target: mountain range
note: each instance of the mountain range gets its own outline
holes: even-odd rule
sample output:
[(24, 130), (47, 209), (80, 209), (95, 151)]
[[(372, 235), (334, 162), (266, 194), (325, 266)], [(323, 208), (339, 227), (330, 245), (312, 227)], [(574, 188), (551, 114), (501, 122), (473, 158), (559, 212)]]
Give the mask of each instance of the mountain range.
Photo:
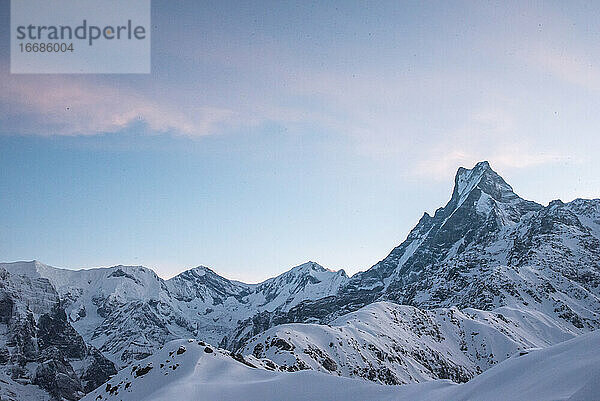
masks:
[[(521, 352), (552, 346), (600, 328), (600, 200), (577, 199), (567, 204), (557, 200), (546, 206), (520, 198), (486, 161), (471, 169), (459, 168), (450, 201), (431, 215), (425, 213), (405, 240), (373, 267), (349, 277), (342, 271), (332, 272), (311, 261), (258, 284), (247, 284), (223, 278), (203, 265), (166, 280), (142, 265), (78, 270), (59, 269), (35, 262), (0, 263), (0, 367), (6, 372), (0, 378), (14, 396), (1, 393), (6, 399), (43, 399), (45, 395), (75, 400), (118, 370), (152, 357), (168, 342), (186, 337), (213, 344), (217, 351), (247, 362), (260, 370), (289, 371), (316, 370), (330, 375), (358, 378), (383, 384), (409, 384), (441, 379), (464, 383)], [(49, 319), (65, 333), (61, 341), (80, 344), (78, 351), (63, 350), (60, 362), (44, 354)], [(43, 366), (51, 365), (50, 372), (62, 372), (76, 384), (72, 386), (43, 382)], [(39, 394), (22, 398), (23, 391), (28, 383), (40, 388)], [(25, 350), (28, 341), (35, 345), (33, 353), (24, 358)], [(60, 349), (62, 342), (51, 340), (52, 346)]]

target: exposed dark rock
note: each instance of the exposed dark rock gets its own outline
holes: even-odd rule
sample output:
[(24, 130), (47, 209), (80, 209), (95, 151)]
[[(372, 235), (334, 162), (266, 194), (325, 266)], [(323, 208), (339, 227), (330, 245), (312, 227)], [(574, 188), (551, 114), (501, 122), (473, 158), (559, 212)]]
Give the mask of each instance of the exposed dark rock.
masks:
[(151, 364), (148, 365), (142, 368), (138, 368), (135, 372), (135, 376), (138, 377), (144, 376), (146, 374), (153, 368)]
[(54, 347), (60, 351), (66, 358), (75, 359), (83, 359), (87, 353), (87, 347), (83, 339), (67, 321), (65, 312), (58, 304), (52, 312), (41, 316), (38, 322), (38, 331), (37, 335), (39, 349), (43, 350), (49, 347)]
[[(0, 348), (0, 365), (8, 365), (12, 379), (24, 384), (36, 385), (45, 390), (55, 399), (75, 400), (108, 380), (111, 375), (116, 373), (116, 367), (96, 349), (86, 345), (82, 338), (67, 320), (66, 314), (60, 303), (56, 292), (46, 279), (32, 279), (24, 276), (12, 275), (1, 269), (0, 293), (2, 321), (8, 328), (6, 347)], [(27, 288), (27, 297), (23, 296), (23, 288)], [(76, 362), (77, 372), (73, 368), (72, 362)], [(34, 310), (39, 317), (35, 317)]]
[(84, 392), (88, 393), (106, 382), (111, 376), (116, 374), (117, 370), (114, 364), (106, 358), (94, 347), (89, 347), (89, 353), (87, 358), (90, 362), (81, 375), (81, 379), (84, 384)]
[(256, 366), (251, 363), (247, 361), (241, 353), (232, 353), (231, 356), (233, 359), (246, 365), (252, 368), (256, 368)]
[(123, 270), (119, 268), (112, 272), (108, 277), (109, 278), (113, 278), (122, 277), (127, 278), (133, 281), (138, 282), (138, 280), (133, 276), (129, 274), (124, 272)]
[(57, 348), (52, 347), (45, 350), (41, 357), (42, 361), (36, 370), (33, 378), (32, 383), (40, 386), (57, 399), (77, 400), (84, 394), (80, 379), (73, 370), (70, 364), (65, 361)]
[(8, 324), (12, 315), (12, 312), (14, 303), (11, 298), (5, 295), (4, 298), (0, 299), (0, 323)]

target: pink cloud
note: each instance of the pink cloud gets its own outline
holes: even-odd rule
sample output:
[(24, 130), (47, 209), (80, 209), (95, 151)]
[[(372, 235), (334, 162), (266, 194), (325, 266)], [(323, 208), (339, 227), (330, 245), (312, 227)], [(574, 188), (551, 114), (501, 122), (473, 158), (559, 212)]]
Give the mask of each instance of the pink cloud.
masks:
[(184, 111), (180, 107), (158, 99), (148, 98), (128, 90), (60, 77), (43, 78), (45, 79), (10, 79), (1, 84), (0, 105), (3, 117), (10, 120), (12, 133), (46, 135), (91, 135), (108, 132), (116, 132), (137, 121), (145, 122), (152, 131), (163, 132), (170, 132), (181, 135), (194, 136), (208, 135), (214, 132), (215, 126), (232, 118), (234, 114), (231, 110), (212, 107), (194, 107)]

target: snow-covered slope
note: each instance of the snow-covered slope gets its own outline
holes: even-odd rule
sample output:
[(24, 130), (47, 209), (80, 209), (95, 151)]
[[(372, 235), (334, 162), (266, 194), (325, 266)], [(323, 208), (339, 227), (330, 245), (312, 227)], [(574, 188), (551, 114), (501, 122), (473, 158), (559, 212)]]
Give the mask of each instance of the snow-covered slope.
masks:
[(522, 350), (549, 346), (571, 338), (577, 334), (572, 327), (561, 320), (555, 321), (536, 311), (518, 310), (504, 307), (491, 312), (472, 309), (459, 310), (455, 308), (427, 310), (385, 302), (378, 302), (336, 319), (328, 325), (308, 324), (287, 324), (276, 326), (251, 339), (241, 352), (245, 355), (250, 354), (260, 359), (267, 358), (289, 371), (311, 369), (346, 377), (358, 377), (386, 384), (400, 384), (420, 382), (436, 379), (449, 379), (456, 382), (464, 382)]
[(66, 309), (71, 323), (87, 341), (97, 347), (120, 367), (149, 355), (170, 339), (196, 337), (218, 344), (243, 320), (258, 312), (276, 309), (286, 310), (308, 299), (317, 299), (335, 294), (348, 279), (344, 272), (332, 272), (313, 262), (308, 262), (278, 276), (259, 284), (246, 284), (225, 279), (206, 267), (198, 267), (184, 272), (168, 280), (163, 280), (151, 270), (142, 266), (118, 266), (74, 271), (47, 266), (37, 261), (0, 264), (1, 267), (15, 274), (36, 278), (46, 278), (57, 290)]
[(149, 401), (170, 400), (221, 401), (236, 400), (254, 401), (283, 400), (289, 401), (304, 400), (394, 400), (396, 391), (392, 386), (381, 386), (364, 381), (340, 378), (311, 371), (298, 372), (294, 374), (251, 367), (252, 360), (247, 360), (245, 364), (233, 358), (230, 353), (195, 341), (178, 340), (169, 343), (158, 353), (129, 368), (124, 369), (107, 383), (85, 397), (82, 401), (95, 400)]
[(598, 399), (600, 391), (600, 331), (595, 331), (548, 348), (533, 351), (523, 356), (516, 356), (483, 373), (464, 385), (453, 386), (430, 400), (454, 400), (458, 401), (477, 400), (489, 401), (522, 400), (566, 400), (593, 401)]
[(84, 401), (106, 401), (110, 400), (135, 401), (175, 400), (184, 401), (278, 401), (282, 400), (291, 401), (362, 401), (366, 400), (381, 401), (506, 401), (551, 401), (582, 400), (593, 401), (600, 390), (597, 379), (600, 365), (600, 332), (593, 332), (545, 349), (531, 351), (525, 355), (516, 355), (464, 384), (458, 385), (446, 380), (439, 380), (400, 386), (380, 386), (366, 381), (344, 378), (312, 371), (289, 372), (271, 371), (252, 367), (233, 358), (230, 353), (185, 340), (171, 342), (155, 355), (144, 360), (132, 368), (124, 369), (106, 384), (85, 397)]

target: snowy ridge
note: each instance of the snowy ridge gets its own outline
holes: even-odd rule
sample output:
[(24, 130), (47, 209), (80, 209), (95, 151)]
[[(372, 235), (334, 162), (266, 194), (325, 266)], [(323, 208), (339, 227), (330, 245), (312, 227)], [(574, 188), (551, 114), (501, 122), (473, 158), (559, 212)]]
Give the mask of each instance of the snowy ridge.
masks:
[[(191, 340), (179, 340), (167, 343), (161, 351), (129, 368), (124, 369), (106, 384), (85, 397), (83, 401), (94, 400), (146, 401), (155, 400), (221, 400), (245, 400), (249, 401), (270, 400), (339, 400), (343, 396), (361, 396), (361, 400), (369, 399), (392, 400), (390, 388), (362, 381), (338, 378), (310, 371), (291, 374), (267, 370), (259, 365), (253, 367), (251, 358), (242, 362), (228, 351), (217, 349), (202, 342)], [(381, 399), (378, 395), (387, 396)]]
[(449, 379), (455, 382), (465, 382), (514, 354), (525, 349), (546, 347), (574, 337), (578, 333), (560, 320), (556, 321), (536, 311), (518, 310), (503, 307), (491, 312), (472, 309), (459, 310), (455, 308), (427, 310), (384, 302), (378, 302), (336, 319), (328, 325), (308, 324), (287, 324), (276, 326), (251, 339), (241, 352), (246, 355), (269, 359), (289, 371), (311, 369), (340, 376), (361, 378), (385, 384), (402, 384), (420, 382), (436, 379)]
[(380, 401), (532, 401), (558, 401), (593, 400), (600, 391), (599, 377), (600, 355), (600, 332), (593, 332), (547, 348), (516, 355), (488, 370), (465, 384), (458, 385), (446, 380), (439, 380), (401, 386), (381, 386), (364, 381), (345, 378), (312, 371), (290, 372), (268, 371), (259, 366), (252, 367), (233, 358), (231, 354), (194, 341), (181, 340), (168, 343), (159, 353), (142, 361), (133, 367), (122, 370), (105, 385), (84, 397), (84, 401), (120, 400), (125, 401), (154, 401), (170, 399), (184, 401), (279, 401), (284, 399), (288, 401), (337, 401), (341, 399), (349, 401), (375, 400)]

